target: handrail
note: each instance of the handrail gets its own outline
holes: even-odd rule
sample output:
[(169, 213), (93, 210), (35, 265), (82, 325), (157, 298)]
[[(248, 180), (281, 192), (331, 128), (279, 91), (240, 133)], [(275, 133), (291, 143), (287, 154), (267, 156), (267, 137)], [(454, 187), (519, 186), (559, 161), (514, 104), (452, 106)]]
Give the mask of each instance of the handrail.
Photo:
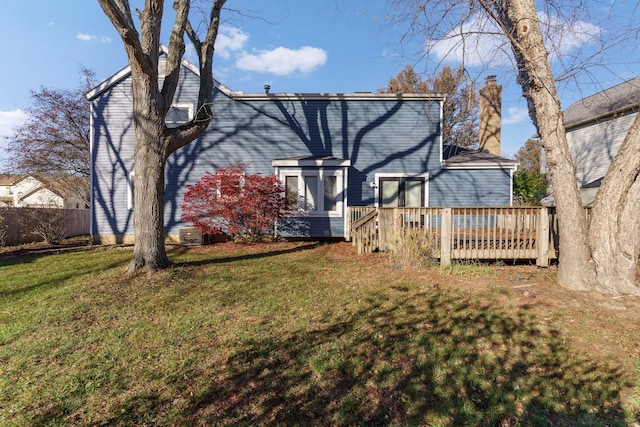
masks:
[(378, 249), (377, 218), (378, 212), (377, 210), (373, 210), (357, 220), (352, 224), (350, 234), (353, 240), (353, 244), (357, 246), (358, 254), (366, 253), (370, 253)]

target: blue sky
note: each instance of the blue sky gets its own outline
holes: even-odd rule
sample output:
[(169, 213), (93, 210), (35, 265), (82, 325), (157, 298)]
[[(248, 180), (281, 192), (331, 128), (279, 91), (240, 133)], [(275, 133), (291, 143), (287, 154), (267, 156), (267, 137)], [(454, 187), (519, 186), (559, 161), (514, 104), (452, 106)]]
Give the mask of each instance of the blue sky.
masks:
[[(376, 91), (408, 64), (415, 65), (417, 71), (431, 69), (432, 63), (447, 63), (456, 67), (462, 57), (453, 37), (446, 40), (434, 40), (430, 62), (415, 60), (423, 51), (421, 41), (400, 42), (404, 29), (401, 25), (390, 25), (388, 1), (382, 0), (228, 0), (227, 7), (241, 12), (225, 11), (214, 58), (214, 77), (234, 91), (262, 92), (264, 84), (271, 84), (271, 92), (337, 92)], [(4, 60), (0, 72), (0, 137), (11, 135), (12, 126), (25, 119), (24, 108), (30, 104), (30, 91), (41, 88), (73, 88), (79, 85), (79, 71), (82, 66), (92, 69), (99, 80), (109, 77), (127, 64), (122, 42), (95, 0), (0, 0), (0, 45)], [(507, 57), (496, 55), (495, 40), (483, 38), (467, 44), (473, 48), (465, 54), (469, 75), (482, 86), (485, 74), (497, 74), (499, 83), (503, 85), (503, 123), (502, 154), (511, 157), (534, 132)], [(638, 12), (635, 1), (601, 0), (602, 10), (592, 10), (593, 23), (586, 19), (571, 23), (576, 30), (571, 36), (552, 34), (549, 38), (554, 64), (563, 64), (580, 48), (589, 47), (592, 36), (620, 29), (622, 19)], [(607, 69), (590, 66), (588, 72), (559, 86), (563, 108), (578, 99), (637, 75), (639, 52), (627, 47), (623, 52), (612, 52), (595, 62), (609, 61)], [(0, 138), (0, 165), (6, 156)], [(612, 4), (619, 15), (610, 15)], [(472, 20), (468, 25), (483, 25)]]

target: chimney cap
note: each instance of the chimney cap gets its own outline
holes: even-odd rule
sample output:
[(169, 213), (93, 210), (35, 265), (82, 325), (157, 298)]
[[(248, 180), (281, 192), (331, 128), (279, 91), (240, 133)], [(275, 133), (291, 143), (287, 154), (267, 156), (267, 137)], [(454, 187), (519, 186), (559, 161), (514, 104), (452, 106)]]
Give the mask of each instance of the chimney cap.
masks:
[(265, 84), (264, 86), (265, 94), (269, 94), (269, 93), (271, 86), (269, 84)]
[(496, 80), (497, 76), (495, 75), (488, 75), (485, 77), (485, 81), (487, 85), (494, 84), (496, 83)]

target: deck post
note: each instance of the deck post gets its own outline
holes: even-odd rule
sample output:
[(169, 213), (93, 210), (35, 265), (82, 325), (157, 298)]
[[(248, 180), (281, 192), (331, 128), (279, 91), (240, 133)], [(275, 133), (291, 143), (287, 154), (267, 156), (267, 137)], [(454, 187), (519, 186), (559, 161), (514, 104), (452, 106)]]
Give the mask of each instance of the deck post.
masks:
[(536, 240), (537, 244), (537, 254), (536, 265), (539, 267), (548, 267), (549, 263), (549, 243), (550, 239), (549, 232), (549, 220), (548, 209), (545, 207), (540, 207), (538, 215), (538, 219)]
[(452, 238), (451, 234), (452, 214), (452, 208), (446, 208), (442, 211), (441, 234), (441, 245), (440, 266), (447, 266), (451, 264), (451, 248)]

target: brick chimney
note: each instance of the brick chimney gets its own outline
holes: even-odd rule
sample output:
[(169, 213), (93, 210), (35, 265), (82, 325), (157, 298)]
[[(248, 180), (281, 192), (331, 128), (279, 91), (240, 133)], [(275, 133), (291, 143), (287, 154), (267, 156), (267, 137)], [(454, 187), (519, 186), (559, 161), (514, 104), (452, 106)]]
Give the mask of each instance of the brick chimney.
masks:
[(494, 155), (500, 155), (501, 147), (501, 114), (502, 92), (502, 86), (497, 84), (495, 75), (486, 76), (486, 85), (480, 91), (480, 119), (479, 138), (480, 148)]

